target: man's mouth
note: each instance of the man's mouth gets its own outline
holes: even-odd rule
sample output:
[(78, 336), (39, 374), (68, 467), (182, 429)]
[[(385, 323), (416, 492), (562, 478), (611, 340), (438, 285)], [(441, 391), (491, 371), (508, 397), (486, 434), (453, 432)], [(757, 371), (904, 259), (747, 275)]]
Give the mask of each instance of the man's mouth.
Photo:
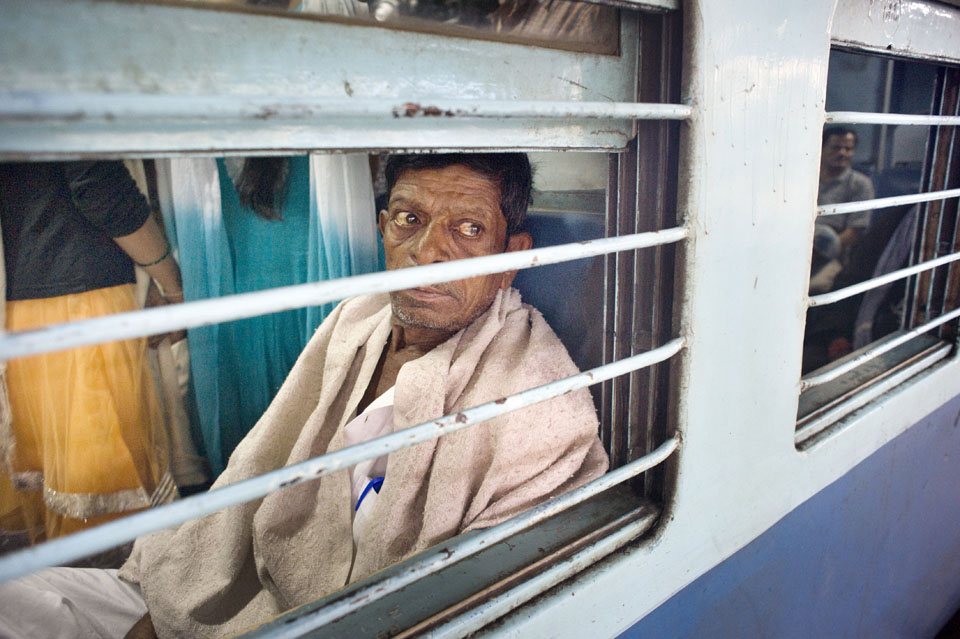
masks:
[(424, 300), (431, 300), (443, 297), (453, 297), (450, 293), (442, 289), (428, 286), (426, 287), (420, 287), (406, 290), (405, 292), (412, 297)]

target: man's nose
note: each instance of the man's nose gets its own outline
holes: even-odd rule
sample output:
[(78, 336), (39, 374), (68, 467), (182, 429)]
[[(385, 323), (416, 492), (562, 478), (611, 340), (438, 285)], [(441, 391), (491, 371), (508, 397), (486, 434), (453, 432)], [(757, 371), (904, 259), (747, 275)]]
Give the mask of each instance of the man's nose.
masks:
[(442, 224), (430, 223), (422, 231), (418, 240), (414, 257), (418, 265), (449, 261), (454, 259), (451, 245), (452, 239), (446, 227)]

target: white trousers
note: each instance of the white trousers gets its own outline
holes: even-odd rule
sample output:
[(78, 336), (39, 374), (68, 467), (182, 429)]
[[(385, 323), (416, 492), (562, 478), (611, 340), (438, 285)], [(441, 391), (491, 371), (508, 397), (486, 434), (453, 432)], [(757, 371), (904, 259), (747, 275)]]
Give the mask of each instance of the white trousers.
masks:
[(138, 586), (121, 580), (117, 576), (117, 570), (60, 567), (46, 569), (0, 585), (0, 639), (122, 639), (129, 630), (147, 611)]

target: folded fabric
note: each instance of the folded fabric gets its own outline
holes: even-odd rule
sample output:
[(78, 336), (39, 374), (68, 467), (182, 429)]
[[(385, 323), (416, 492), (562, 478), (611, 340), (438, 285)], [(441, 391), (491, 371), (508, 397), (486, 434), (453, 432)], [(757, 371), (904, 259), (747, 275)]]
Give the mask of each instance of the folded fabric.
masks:
[[(589, 392), (581, 389), (389, 455), (385, 480), (354, 553), (351, 525), (351, 489), (348, 471), (338, 472), (140, 539), (120, 577), (139, 583), (160, 637), (226, 636), (257, 624), (283, 611), (315, 599), (467, 530), (491, 526), (603, 474), (609, 462), (597, 436), (598, 424)], [(344, 425), (354, 416), (391, 332), (391, 309), (387, 294), (353, 298), (340, 304), (318, 329), (267, 412), (237, 448), (215, 488), (342, 448)], [(500, 291), (490, 308), (473, 323), (420, 358), (404, 365), (397, 377), (393, 412), (394, 430), (400, 430), (576, 373), (564, 348), (538, 311), (521, 303), (517, 290)]]

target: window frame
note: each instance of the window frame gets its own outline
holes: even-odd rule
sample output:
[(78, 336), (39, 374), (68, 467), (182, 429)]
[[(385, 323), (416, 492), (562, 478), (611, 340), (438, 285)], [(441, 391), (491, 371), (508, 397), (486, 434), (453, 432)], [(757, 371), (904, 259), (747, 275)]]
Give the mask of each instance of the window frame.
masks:
[[(84, 89), (110, 62), (101, 60), (102, 68), (86, 69), (81, 77), (72, 77), (70, 67), (57, 71), (69, 79), (65, 86), (54, 86), (54, 71), (31, 78), (29, 70), (11, 74), (10, 50), (0, 45), (0, 75), (15, 75), (14, 90), (0, 98), (0, 137), (6, 132), (7, 146), (0, 147), (0, 159), (62, 159), (78, 157), (151, 157), (208, 152), (203, 146), (239, 132), (256, 132), (263, 137), (246, 138), (242, 147), (227, 145), (218, 148), (218, 154), (242, 154), (250, 151), (280, 153), (305, 149), (329, 149), (347, 134), (326, 132), (321, 137), (305, 135), (293, 141), (291, 131), (302, 134), (305, 126), (331, 114), (345, 117), (351, 134), (375, 122), (377, 131), (390, 131), (388, 143), (369, 144), (375, 133), (368, 132), (350, 144), (336, 145), (341, 149), (409, 150), (409, 140), (420, 139), (419, 149), (431, 151), (455, 150), (533, 149), (600, 149), (614, 151), (613, 163), (626, 182), (617, 192), (617, 203), (607, 219), (617, 219), (616, 235), (645, 233), (641, 225), (652, 221), (640, 218), (637, 205), (643, 192), (658, 194), (651, 230), (683, 231), (670, 241), (680, 240), (685, 236), (676, 212), (677, 141), (679, 125), (660, 122), (661, 117), (682, 119), (691, 110), (687, 107), (658, 103), (679, 99), (679, 24), (674, 13), (644, 17), (626, 11), (620, 25), (633, 43), (638, 40), (637, 24), (644, 21), (645, 68), (641, 75), (646, 85), (639, 93), (657, 104), (626, 104), (627, 108), (611, 108), (602, 102), (585, 99), (590, 90), (565, 78), (551, 79), (552, 100), (523, 101), (524, 94), (542, 96), (535, 87), (519, 91), (519, 85), (500, 87), (498, 91), (511, 96), (470, 102), (457, 95), (442, 96), (430, 104), (467, 109), (479, 102), (487, 117), (473, 118), (474, 113), (464, 112), (444, 120), (460, 141), (454, 147), (435, 133), (424, 142), (423, 134), (437, 128), (426, 108), (417, 109), (411, 125), (403, 116), (411, 102), (397, 102), (405, 96), (373, 97), (356, 101), (360, 106), (324, 95), (281, 101), (277, 118), (263, 110), (275, 108), (249, 95), (228, 95), (222, 100), (209, 100), (209, 94), (174, 93), (157, 95), (150, 91), (113, 93), (115, 87), (94, 93)], [(588, 506), (612, 519), (599, 532), (561, 540), (561, 546), (540, 568), (547, 577), (532, 589), (510, 576), (509, 606), (488, 608), (486, 614), (500, 615), (647, 532), (658, 518), (659, 508), (648, 500), (663, 501), (663, 476), (656, 480), (657, 487), (644, 482), (642, 492), (645, 497), (618, 489), (601, 493), (578, 511), (561, 511), (550, 521), (563, 523)], [(656, 248), (652, 263), (636, 265), (639, 249), (634, 249), (622, 259), (610, 260), (617, 278), (633, 281), (644, 273), (656, 273), (655, 295), (660, 299), (650, 336), (641, 344), (622, 339), (620, 353), (637, 359), (667, 348), (667, 356), (675, 355), (682, 347), (682, 339), (668, 340), (679, 324), (671, 318), (673, 302), (668, 293), (661, 293), (673, 277), (674, 250)], [(631, 436), (642, 441), (620, 461), (634, 461), (633, 468), (621, 467), (621, 473), (605, 475), (600, 485), (605, 492), (619, 481), (625, 481), (672, 456), (680, 445), (665, 422), (671, 400), (669, 369), (663, 368), (649, 387), (657, 400), (642, 424), (632, 416)], [(203, 19), (230, 14), (185, 6), (140, 6), (127, 3), (81, 2), (93, 14), (77, 20), (98, 25), (105, 21), (142, 25), (152, 21), (149, 41), (173, 21), (172, 9), (192, 11)], [(586, 74), (615, 75), (621, 103), (635, 103), (638, 52), (634, 45), (625, 45), (614, 63), (605, 56), (575, 56), (580, 69)], [(213, 307), (199, 321), (186, 318), (204, 303), (195, 303), (192, 309), (161, 309), (136, 313), (139, 325), (128, 336), (157, 332), (168, 326), (188, 326), (217, 320)], [(317, 28), (352, 33), (354, 26), (294, 20), (286, 16), (246, 14), (229, 18), (235, 24), (244, 24), (249, 35), (256, 20), (269, 21), (279, 30), (290, 32), (303, 28), (305, 22)], [(531, 56), (530, 46), (519, 52), (517, 45), (438, 36), (446, 41), (465, 40), (460, 46), (473, 50), (486, 48), (504, 60), (520, 54)], [(626, 313), (621, 319), (632, 323), (639, 308), (630, 287), (614, 283), (615, 298)], [(532, 51), (544, 66), (557, 66), (566, 52)], [(64, 51), (86, 47), (83, 30), (60, 43)], [(75, 345), (89, 338), (79, 335), (92, 326), (88, 323), (75, 329), (59, 347), (73, 339)], [(409, 33), (394, 33), (390, 37), (403, 42), (410, 52), (416, 43)], [(644, 381), (630, 378), (624, 392), (636, 394)], [(52, 3), (43, 4), (30, 15), (36, 20), (49, 13)], [(143, 136), (152, 125), (159, 125), (167, 138)], [(646, 152), (635, 137), (637, 128), (656, 152)], [(672, 34), (662, 42), (653, 37), (667, 23)], [(35, 349), (41, 340), (22, 339), (18, 348)], [(474, 539), (467, 536), (445, 545), (460, 547)], [(75, 535), (70, 544), (55, 542), (46, 544), (65, 549), (79, 541)], [(569, 111), (564, 121), (554, 118), (561, 105)], [(312, 110), (307, 118), (300, 118), (296, 110), (303, 106)], [(6, 347), (17, 342), (18, 336), (0, 337)], [(7, 27), (12, 31), (32, 18), (19, 16), (20, 21)], [(257, 298), (247, 297), (246, 302), (264, 312)], [(660, 83), (661, 72), (672, 78), (669, 88)], [(634, 118), (652, 117), (658, 120), (635, 125)], [(530, 532), (539, 535), (547, 524), (537, 524)], [(120, 12), (121, 17), (106, 14), (103, 7)], [(386, 571), (396, 574), (406, 562)], [(521, 111), (514, 113), (518, 92)], [(285, 118), (297, 121), (291, 130)], [(72, 20), (59, 14), (58, 19), (66, 23)], [(505, 139), (497, 139), (498, 132), (507, 132)], [(461, 613), (449, 618), (456, 624)], [(268, 142), (273, 139), (282, 139), (282, 144)], [(197, 126), (204, 127), (198, 139)], [(525, 589), (528, 594), (518, 594), (517, 589)], [(154, 19), (161, 17), (160, 30)], [(275, 76), (270, 82), (282, 84)], [(330, 596), (341, 597), (346, 590)], [(377, 29), (365, 24), (362, 29)]]
[[(959, 111), (960, 65), (938, 65), (937, 80), (931, 96), (931, 114), (906, 116), (893, 113), (826, 112), (826, 126), (835, 123), (897, 124), (930, 127), (918, 192), (873, 200), (868, 202), (818, 206), (821, 215), (836, 211), (874, 210), (874, 215), (892, 214), (890, 207), (918, 202), (918, 209), (904, 212), (917, 218), (913, 249), (907, 267), (828, 293), (809, 296), (808, 307), (833, 303), (890, 281), (905, 286), (905, 308), (900, 330), (874, 341), (854, 352), (808, 373), (801, 378), (795, 442), (799, 449), (809, 448), (841, 427), (845, 418), (908, 378), (956, 354), (958, 305), (955, 292), (952, 309), (945, 306), (943, 298), (935, 317), (921, 316), (921, 301), (940, 291), (945, 298), (957, 288), (960, 271), (955, 262), (960, 260), (960, 233), (956, 199), (960, 194), (960, 146), (955, 145)], [(853, 49), (848, 45), (830, 50), (872, 54), (868, 47)], [(920, 340), (935, 329), (940, 339), (931, 344)], [(911, 57), (884, 55), (884, 59), (919, 59), (915, 52)], [(941, 217), (952, 219), (950, 229), (941, 229)], [(945, 255), (940, 254), (940, 247), (945, 247)]]

